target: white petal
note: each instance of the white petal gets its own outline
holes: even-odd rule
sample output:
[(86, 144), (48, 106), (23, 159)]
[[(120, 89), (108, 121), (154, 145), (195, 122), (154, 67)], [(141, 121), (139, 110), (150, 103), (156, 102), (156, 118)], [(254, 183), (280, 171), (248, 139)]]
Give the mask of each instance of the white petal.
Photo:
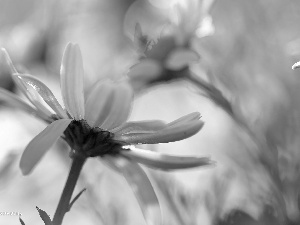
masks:
[(145, 165), (155, 169), (170, 170), (179, 169), (183, 169), (196, 167), (209, 165), (212, 163), (210, 159), (206, 157), (191, 157), (175, 156), (163, 154), (161, 153), (144, 150), (139, 149), (132, 147), (131, 146), (130, 150), (125, 150), (120, 152), (120, 154), (125, 156), (137, 162)]
[(0, 88), (0, 100), (5, 101), (5, 103), (17, 108), (19, 108), (23, 110), (32, 115), (37, 116), (44, 120), (49, 120), (49, 119), (48, 115), (44, 114), (31, 106), (25, 102), (16, 95), (4, 89)]
[(15, 77), (21, 81), (25, 85), (27, 90), (29, 90), (37, 92), (43, 99), (57, 114), (61, 118), (68, 118), (67, 114), (65, 112), (55, 97), (50, 89), (42, 82), (36, 78), (30, 75), (24, 74), (20, 75), (14, 75)]
[(1, 48), (2, 52), (10, 68), (13, 80), (14, 80), (17, 85), (29, 100), (33, 105), (37, 107), (37, 109), (39, 116), (43, 117), (43, 119), (46, 119), (50, 117), (52, 113), (45, 107), (41, 101), (40, 97), (35, 93), (29, 93), (33, 90), (32, 89), (31, 87), (28, 91), (27, 89), (23, 82), (20, 82), (17, 78), (16, 80), (16, 75), (20, 75), (13, 64), (11, 59), (9, 55), (6, 50), (7, 49)]
[(182, 48), (177, 48), (170, 53), (165, 63), (165, 67), (172, 70), (178, 70), (182, 69), (187, 66), (188, 66), (189, 63), (198, 61), (200, 57), (199, 56), (196, 52), (190, 49)]
[(11, 72), (11, 74), (15, 74), (18, 73), (18, 72), (13, 64), (11, 59), (8, 53), (5, 48), (1, 48), (3, 54), (6, 60), (6, 61), (10, 68)]
[(158, 131), (154, 133), (132, 133), (126, 134), (119, 136), (115, 136), (114, 139), (116, 140), (125, 142), (129, 144), (151, 144), (164, 143), (173, 142), (185, 139), (197, 133), (203, 126), (203, 121), (197, 120), (199, 121), (188, 122), (184, 124), (174, 125)]
[(72, 120), (68, 119), (60, 119), (62, 120), (57, 120), (53, 122), (48, 126), (31, 141), (26, 148), (22, 155), (20, 163), (20, 167), (22, 171), (23, 174), (26, 175), (30, 173), (31, 171), (48, 150), (57, 140), (63, 133), (68, 126)]
[(144, 121), (138, 121), (134, 122), (132, 121), (125, 123), (119, 127), (115, 128), (110, 131), (116, 135), (119, 135), (131, 133), (152, 133), (156, 131), (160, 130), (167, 127), (167, 124), (164, 122), (160, 120), (148, 120)]
[(187, 115), (183, 116), (178, 119), (171, 122), (166, 125), (170, 126), (177, 125), (187, 123), (185, 122), (190, 122), (195, 120), (199, 120), (201, 116), (199, 112), (195, 112), (191, 113)]
[(153, 224), (158, 225), (162, 224), (162, 219), (160, 206), (157, 197), (150, 181), (146, 174), (139, 165), (133, 162), (121, 157), (117, 158), (109, 156), (105, 156), (103, 161), (105, 161), (112, 168), (118, 172), (123, 175), (126, 180), (131, 187), (137, 199), (147, 224)]
[(24, 82), (17, 78), (20, 74), (14, 74), (12, 77), (15, 82), (22, 92), (27, 98), (37, 109), (42, 114), (47, 115), (47, 117), (51, 117), (51, 115), (53, 114), (46, 106), (45, 108), (45, 103), (41, 96), (38, 93), (38, 92), (33, 89), (33, 87), (26, 85)]
[(127, 83), (123, 82), (117, 83), (109, 81), (99, 82), (94, 88), (89, 95), (87, 99), (86, 108), (86, 118), (91, 126), (98, 126), (104, 129), (109, 130), (119, 126), (124, 123), (127, 119), (129, 115), (133, 98), (133, 91)]
[(85, 117), (91, 127), (93, 127), (98, 126), (98, 125), (103, 123), (107, 116), (109, 112), (112, 105), (113, 94), (113, 83), (109, 81), (104, 81), (106, 82), (98, 82), (88, 95), (87, 98), (85, 106), (85, 112), (86, 116)]
[(24, 110), (28, 112), (38, 116), (42, 119), (46, 121), (50, 121), (51, 119), (50, 118), (52, 114), (40, 101), (40, 99), (35, 95), (30, 93), (26, 90), (25, 86), (15, 79), (15, 75), (19, 75), (19, 74), (12, 62), (12, 61), (9, 55), (6, 50), (7, 49), (1, 48), (2, 52), (10, 68), (12, 76), (17, 85), (31, 102), (33, 105), (37, 107), (37, 108), (36, 112), (34, 112), (29, 108), (30, 106), (25, 103), (20, 103), (24, 101), (20, 101), (16, 96), (15, 98), (11, 95), (7, 94), (6, 97), (9, 97), (15, 106), (16, 105), (21, 106)]
[(103, 129), (105, 129), (110, 130), (123, 124), (127, 119), (130, 113), (133, 99), (133, 91), (131, 87), (130, 87), (128, 83), (122, 82), (123, 83), (118, 83), (114, 85), (114, 97), (112, 100), (112, 105), (108, 114), (105, 121), (101, 124), (98, 125)]
[(74, 119), (79, 120), (84, 118), (84, 95), (83, 82), (84, 82), (83, 78), (84, 74), (82, 57), (81, 52), (78, 45), (76, 44), (69, 43), (65, 49), (62, 61), (61, 70), (61, 88), (63, 100), (67, 111), (71, 114)]

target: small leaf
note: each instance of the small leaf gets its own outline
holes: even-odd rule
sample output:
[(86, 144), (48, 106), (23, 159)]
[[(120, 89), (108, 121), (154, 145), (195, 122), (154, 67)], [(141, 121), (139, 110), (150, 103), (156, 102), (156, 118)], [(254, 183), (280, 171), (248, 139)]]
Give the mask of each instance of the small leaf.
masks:
[(36, 206), (36, 210), (37, 209), (42, 220), (44, 221), (45, 225), (53, 225), (51, 220), (48, 214), (44, 211)]
[(155, 169), (169, 170), (180, 169), (184, 169), (197, 167), (211, 165), (212, 161), (207, 157), (196, 157), (180, 156), (176, 156), (159, 153), (146, 150), (138, 149), (132, 146), (130, 146), (130, 150), (128, 150), (120, 151), (120, 154), (133, 160), (137, 162), (145, 165)]
[(24, 221), (20, 218), (22, 217), (19, 217), (19, 222), (20, 220), (21, 225), (25, 225)]
[(165, 67), (171, 70), (179, 70), (184, 68), (185, 67), (190, 63), (199, 61), (200, 57), (196, 52), (190, 49), (180, 48), (178, 48), (174, 50), (169, 54), (167, 59), (165, 63)]
[(63, 133), (64, 131), (68, 126), (72, 120), (68, 119), (61, 119), (53, 122), (49, 125), (40, 133), (28, 144), (21, 157), (20, 163), (20, 167), (24, 176), (30, 173), (31, 171), (44, 155), (47, 151), (57, 140)]
[(147, 224), (153, 224), (157, 225), (162, 224), (161, 209), (157, 197), (150, 181), (147, 175), (139, 165), (134, 162), (128, 160), (124, 158), (117, 158), (109, 156), (105, 156), (103, 159), (108, 165), (119, 173), (122, 174), (132, 189), (137, 199), (142, 211)]
[(73, 205), (82, 194), (85, 190), (86, 192), (86, 188), (85, 188), (79, 192), (74, 198), (69, 205), (68, 211), (70, 211)]

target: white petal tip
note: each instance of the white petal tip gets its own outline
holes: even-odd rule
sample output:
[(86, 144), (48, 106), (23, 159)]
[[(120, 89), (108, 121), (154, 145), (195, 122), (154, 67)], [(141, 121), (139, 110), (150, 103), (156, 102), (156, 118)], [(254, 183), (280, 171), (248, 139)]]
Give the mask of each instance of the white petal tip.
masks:
[(12, 74), (18, 74), (18, 72), (13, 64), (11, 59), (6, 49), (5, 48), (1, 48), (1, 50), (6, 60), (6, 61), (10, 68)]
[(25, 176), (29, 175), (32, 171), (36, 164), (33, 162), (28, 160), (28, 157), (24, 157), (24, 152), (20, 160), (19, 167), (21, 171), (23, 176)]
[(66, 48), (73, 46), (75, 44), (72, 42), (68, 42), (66, 46)]
[(65, 50), (72, 48), (79, 48), (79, 44), (78, 43), (68, 42), (66, 46)]
[(27, 168), (27, 166), (23, 165), (23, 163), (21, 160), (20, 165), (20, 169), (22, 173), (23, 176), (26, 176), (30, 174), (32, 170), (31, 168)]
[(30, 171), (24, 170), (21, 169), (22, 175), (25, 176), (29, 175)]
[(292, 66), (293, 71), (294, 70), (300, 67), (300, 61), (296, 63)]

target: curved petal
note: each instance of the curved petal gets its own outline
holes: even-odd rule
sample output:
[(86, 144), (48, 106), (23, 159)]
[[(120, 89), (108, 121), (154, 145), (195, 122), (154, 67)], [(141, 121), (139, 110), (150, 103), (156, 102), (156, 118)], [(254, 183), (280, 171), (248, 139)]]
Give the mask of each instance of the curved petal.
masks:
[(184, 169), (196, 167), (204, 166), (212, 164), (211, 160), (209, 158), (205, 157), (191, 157), (175, 156), (163, 154), (161, 153), (144, 150), (138, 149), (130, 146), (130, 150), (128, 150), (120, 151), (120, 154), (129, 158), (137, 162), (145, 165), (155, 169), (169, 170), (180, 169)]
[(111, 81), (107, 81), (105, 82), (99, 82), (91, 92), (87, 98), (86, 107), (86, 118), (89, 122), (91, 126), (98, 126), (104, 129), (109, 130), (119, 126), (124, 123), (127, 119), (129, 115), (131, 109), (131, 105), (133, 97), (133, 91), (127, 83), (123, 82), (116, 83)]
[(45, 107), (41, 101), (39, 95), (38, 97), (36, 93), (31, 93), (32, 89), (33, 88), (27, 89), (23, 82), (20, 82), (17, 78), (16, 80), (16, 75), (20, 75), (13, 64), (11, 59), (9, 55), (5, 49), (3, 48), (2, 47), (2, 52), (10, 68), (11, 72), (13, 76), (12, 77), (17, 85), (21, 90), (23, 93), (29, 100), (33, 105), (37, 107), (37, 110), (42, 118), (46, 120), (50, 117), (51, 117), (52, 113)]
[(185, 122), (190, 122), (195, 120), (197, 121), (199, 120), (201, 116), (199, 112), (194, 112), (192, 113), (191, 113), (187, 115), (180, 117), (180, 118), (173, 121), (167, 124), (169, 126), (177, 125), (187, 123)]
[(10, 68), (11, 72), (11, 74), (13, 74), (18, 73), (18, 72), (13, 64), (11, 59), (8, 53), (5, 48), (1, 48), (1, 50), (6, 60), (6, 61)]
[(204, 124), (203, 121), (199, 120), (198, 121), (188, 122), (184, 124), (182, 124), (174, 125), (158, 131), (154, 133), (131, 133), (113, 137), (115, 140), (125, 142), (131, 144), (150, 144), (165, 143), (177, 141), (185, 139), (195, 134), (202, 128)]
[(20, 166), (23, 175), (28, 175), (38, 162), (44, 155), (47, 151), (54, 143), (61, 136), (72, 120), (70, 119), (61, 119), (53, 122), (48, 126), (40, 133), (28, 144), (21, 157)]
[(103, 82), (98, 82), (90, 92), (88, 96), (85, 105), (85, 114), (86, 114), (85, 118), (88, 122), (91, 127), (94, 127), (98, 125), (98, 124), (102, 124), (103, 122), (106, 118), (112, 106), (113, 90), (113, 85), (111, 81), (107, 81)]
[(49, 120), (49, 116), (34, 108), (21, 99), (16, 95), (4, 89), (0, 88), (0, 100), (5, 101), (5, 103), (6, 103), (14, 107), (20, 108), (21, 109), (32, 115), (37, 116), (44, 120)]
[(168, 55), (168, 56), (165, 63), (165, 67), (172, 70), (178, 70), (182, 69), (187, 66), (188, 66), (189, 63), (193, 62), (197, 62), (200, 58), (197, 52), (194, 51), (190, 49), (182, 48), (178, 48), (174, 50)]
[(110, 156), (105, 156), (103, 159), (109, 166), (119, 173), (123, 175), (133, 191), (137, 199), (147, 224), (158, 224), (156, 225), (162, 224), (162, 219), (160, 206), (157, 197), (150, 181), (147, 175), (143, 170), (137, 163), (129, 161), (125, 158), (121, 157), (117, 158)]
[(114, 93), (112, 101), (112, 105), (108, 114), (105, 120), (102, 124), (98, 124), (100, 125), (98, 126), (104, 129), (110, 130), (119, 126), (124, 123), (127, 119), (130, 113), (133, 99), (133, 91), (129, 84), (125, 82), (119, 82), (121, 83), (116, 83), (114, 86)]
[(152, 133), (159, 130), (163, 129), (167, 127), (167, 124), (164, 122), (160, 120), (147, 120), (143, 121), (133, 121), (125, 123), (122, 125), (116, 128), (110, 131), (116, 135), (119, 135), (131, 133)]
[(80, 49), (78, 45), (76, 44), (69, 43), (64, 51), (61, 68), (61, 88), (63, 100), (67, 111), (71, 114), (74, 119), (79, 120), (84, 118), (84, 94), (83, 81), (84, 83), (83, 76), (84, 76), (83, 63)]
[(27, 90), (36, 91), (42, 98), (57, 114), (60, 118), (68, 118), (67, 114), (65, 112), (55, 97), (50, 89), (42, 82), (36, 78), (30, 75), (26, 74), (15, 74), (17, 75), (13, 75), (23, 83)]
[(27, 98), (37, 109), (39, 111), (43, 114), (47, 115), (47, 117), (51, 117), (52, 113), (53, 114), (49, 109), (45, 107), (44, 102), (39, 94), (33, 88), (33, 87), (25, 85), (25, 83), (16, 77), (20, 74), (16, 74), (12, 76), (13, 79), (22, 92)]

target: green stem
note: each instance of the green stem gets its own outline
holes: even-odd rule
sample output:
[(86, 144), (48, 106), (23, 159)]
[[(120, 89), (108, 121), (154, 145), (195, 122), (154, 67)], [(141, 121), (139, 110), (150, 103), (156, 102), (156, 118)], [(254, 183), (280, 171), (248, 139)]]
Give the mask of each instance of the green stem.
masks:
[(53, 225), (61, 225), (65, 214), (69, 211), (69, 206), (73, 192), (75, 188), (78, 179), (82, 168), (86, 160), (86, 158), (76, 154), (74, 154), (72, 163), (70, 171), (63, 191), (60, 199), (55, 213), (52, 221)]

